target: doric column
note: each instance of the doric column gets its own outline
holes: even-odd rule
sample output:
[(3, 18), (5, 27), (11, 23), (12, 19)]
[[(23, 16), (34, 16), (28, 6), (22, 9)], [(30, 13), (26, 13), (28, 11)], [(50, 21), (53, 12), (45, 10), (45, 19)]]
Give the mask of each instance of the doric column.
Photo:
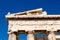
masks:
[(10, 32), (8, 34), (9, 36), (8, 40), (17, 40), (18, 38), (17, 37), (17, 33), (13, 32), (12, 33)]
[(34, 32), (32, 31), (28, 31), (27, 34), (27, 40), (34, 40)]
[(48, 40), (56, 40), (54, 31), (50, 31), (48, 36)]

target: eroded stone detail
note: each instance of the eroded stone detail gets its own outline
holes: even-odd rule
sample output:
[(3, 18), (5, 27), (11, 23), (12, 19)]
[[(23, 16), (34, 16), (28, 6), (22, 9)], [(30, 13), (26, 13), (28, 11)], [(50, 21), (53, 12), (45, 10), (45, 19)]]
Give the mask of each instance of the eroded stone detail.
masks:
[[(39, 9), (31, 10), (25, 12), (21, 12), (21, 13), (10, 14), (10, 12), (8, 13), (8, 15), (6, 15), (6, 18), (8, 23), (8, 34), (9, 34), (9, 39), (8, 40), (18, 40), (18, 38), (17, 37), (18, 35), (17, 35), (17, 32), (19, 34), (19, 33), (26, 33), (27, 36), (27, 40), (35, 40), (35, 33), (41, 33), (43, 31), (43, 33), (46, 33), (46, 38), (47, 38), (47, 40), (56, 40), (56, 38), (60, 38), (60, 36), (56, 36), (54, 32), (58, 32), (58, 30), (60, 31), (60, 15), (47, 15), (47, 12), (45, 11), (43, 13), (42, 8)], [(48, 33), (48, 32), (50, 32)], [(27, 33), (26, 32), (27, 32)]]

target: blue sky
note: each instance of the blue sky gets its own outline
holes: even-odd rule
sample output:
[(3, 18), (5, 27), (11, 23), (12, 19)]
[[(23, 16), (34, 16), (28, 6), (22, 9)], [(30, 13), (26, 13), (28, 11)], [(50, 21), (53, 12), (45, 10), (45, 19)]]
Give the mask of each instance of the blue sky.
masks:
[[(53, 15), (53, 14), (56, 15), (60, 14), (60, 0), (0, 0), (0, 40), (8, 40), (8, 33), (7, 35), (8, 27), (6, 21), (5, 15), (9, 12), (11, 12), (11, 14), (14, 13), (25, 11), (39, 8), (43, 8), (43, 12), (44, 10), (48, 12), (46, 13)], [(24, 34), (21, 38), (21, 39), (25, 37), (25, 36)]]

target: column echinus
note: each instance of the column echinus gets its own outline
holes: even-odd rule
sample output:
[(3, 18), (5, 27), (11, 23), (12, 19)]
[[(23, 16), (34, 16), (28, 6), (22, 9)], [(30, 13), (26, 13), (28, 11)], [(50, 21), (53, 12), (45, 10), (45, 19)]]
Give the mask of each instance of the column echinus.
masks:
[(48, 40), (56, 40), (54, 31), (50, 31), (48, 36)]
[(27, 40), (34, 40), (34, 31), (27, 31)]
[(17, 40), (17, 33), (13, 32), (9, 32), (8, 34), (9, 36), (8, 40)]

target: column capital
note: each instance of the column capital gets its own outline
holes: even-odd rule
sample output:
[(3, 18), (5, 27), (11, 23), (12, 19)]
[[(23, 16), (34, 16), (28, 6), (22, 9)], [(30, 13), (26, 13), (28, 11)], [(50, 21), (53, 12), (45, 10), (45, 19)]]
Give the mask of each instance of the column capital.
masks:
[(33, 33), (34, 35), (34, 30), (29, 30), (25, 32), (28, 34), (32, 34)]
[(14, 33), (11, 31), (6, 32), (9, 34), (10, 34)]
[(49, 33), (54, 33), (56, 31), (49, 31)]

